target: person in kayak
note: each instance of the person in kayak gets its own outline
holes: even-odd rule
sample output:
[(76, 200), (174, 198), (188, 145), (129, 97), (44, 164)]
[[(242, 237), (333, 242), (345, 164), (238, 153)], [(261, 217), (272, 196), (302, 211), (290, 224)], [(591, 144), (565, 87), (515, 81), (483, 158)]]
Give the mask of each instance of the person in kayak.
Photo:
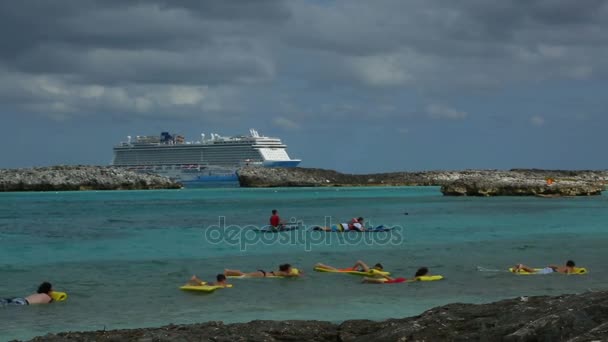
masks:
[(273, 209), (272, 212), (272, 214), (269, 220), (270, 226), (274, 228), (275, 229), (280, 229), (284, 227), (284, 221), (283, 223), (278, 213), (279, 212), (275, 209)]
[(203, 285), (214, 286), (218, 286), (225, 287), (229, 285), (226, 280), (226, 276), (223, 274), (217, 274), (216, 278), (216, 282), (208, 283), (207, 283), (200, 279), (195, 275), (194, 274), (188, 282), (188, 285), (199, 286)]
[(575, 273), (575, 262), (572, 260), (568, 260), (565, 265), (566, 266), (550, 265), (539, 270), (530, 267), (523, 264), (519, 264), (514, 267), (514, 272), (518, 272), (523, 271), (530, 273), (542, 274), (559, 273), (564, 273), (566, 274)]
[(378, 263), (373, 266), (375, 267), (370, 268), (367, 264), (360, 260), (358, 260), (353, 267), (345, 269), (341, 269), (331, 266), (320, 263), (315, 264), (315, 268), (319, 268), (328, 270), (337, 271), (346, 270), (364, 272), (369, 273), (373, 272), (373, 270), (379, 271), (383, 271), (383, 267), (382, 264)]
[(50, 303), (54, 300), (52, 299), (51, 294), (53, 291), (51, 283), (47, 282), (43, 282), (43, 283), (39, 285), (37, 292), (26, 297), (6, 298), (0, 298), (0, 306), (15, 305), (23, 305), (46, 304)]
[(239, 276), (254, 278), (262, 278), (270, 276), (293, 277), (300, 277), (300, 272), (295, 269), (289, 264), (283, 264), (279, 266), (279, 271), (272, 271), (268, 272), (264, 270), (260, 269), (254, 272), (243, 272), (239, 270), (235, 270), (225, 269), (224, 274), (226, 276), (234, 276), (241, 277)]

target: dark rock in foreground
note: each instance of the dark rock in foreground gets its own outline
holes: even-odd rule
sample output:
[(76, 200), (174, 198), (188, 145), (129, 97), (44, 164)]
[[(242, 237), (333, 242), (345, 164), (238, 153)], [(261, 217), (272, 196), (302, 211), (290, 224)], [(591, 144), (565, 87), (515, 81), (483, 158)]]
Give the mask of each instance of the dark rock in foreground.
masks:
[(345, 342), (382, 341), (587, 341), (608, 340), (608, 291), (586, 293), (578, 295), (523, 297), (486, 304), (452, 304), (432, 309), (419, 316), (377, 322), (366, 320), (350, 320), (338, 325), (322, 321), (254, 321), (247, 323), (226, 324), (215, 322), (187, 325), (173, 325), (157, 328), (51, 334), (31, 340), (52, 342), (69, 341), (289, 341), (341, 341)]
[(161, 176), (150, 174), (142, 174), (118, 168), (95, 166), (55, 166), (48, 167), (25, 169), (0, 169), (0, 192), (5, 191), (53, 191), (86, 190), (117, 190), (162, 189), (179, 189), (181, 185)]
[[(490, 196), (507, 195), (564, 196), (599, 195), (608, 181), (608, 171), (574, 171), (513, 169), (509, 171), (491, 170), (401, 172), (360, 175), (352, 174), (343, 174), (332, 170), (297, 168), (270, 168), (249, 167), (239, 170), (239, 181), (242, 187), (294, 187), (345, 186), (404, 186), (429, 185), (442, 186), (442, 192), (446, 195)], [(547, 179), (555, 180), (552, 184), (547, 184)]]

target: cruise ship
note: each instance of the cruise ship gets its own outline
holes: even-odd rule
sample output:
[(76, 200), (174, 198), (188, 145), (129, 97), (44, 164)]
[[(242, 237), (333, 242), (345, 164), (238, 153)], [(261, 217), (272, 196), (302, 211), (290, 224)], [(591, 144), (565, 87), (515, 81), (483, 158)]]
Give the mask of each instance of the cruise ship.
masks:
[(237, 181), (236, 171), (241, 167), (249, 165), (253, 166), (274, 167), (295, 167), (302, 161), (298, 159), (291, 159), (286, 150), (287, 146), (278, 138), (269, 137), (260, 135), (255, 129), (250, 129), (249, 135), (225, 137), (212, 132), (207, 138), (203, 133), (199, 141), (186, 141), (184, 136), (163, 132), (158, 136), (138, 136), (134, 139), (129, 135), (126, 142), (122, 142), (113, 148), (114, 154), (112, 165), (139, 172), (154, 173), (164, 176), (187, 185), (199, 183)]

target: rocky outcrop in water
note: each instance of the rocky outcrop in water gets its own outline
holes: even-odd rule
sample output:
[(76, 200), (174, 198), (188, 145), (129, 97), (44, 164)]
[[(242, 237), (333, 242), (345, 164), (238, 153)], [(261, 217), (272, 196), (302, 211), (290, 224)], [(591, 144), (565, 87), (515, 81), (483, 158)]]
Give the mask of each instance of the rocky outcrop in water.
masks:
[[(447, 195), (493, 196), (502, 195), (570, 196), (599, 194), (608, 180), (608, 171), (574, 171), (519, 169), (514, 169), (509, 171), (493, 170), (436, 171), (414, 172), (398, 172), (361, 175), (353, 174), (345, 174), (330, 170), (301, 168), (270, 168), (249, 167), (239, 170), (239, 180), (242, 187), (288, 187), (292, 186), (303, 187), (334, 186), (370, 186), (429, 185), (442, 186), (442, 192)], [(547, 179), (553, 180), (552, 184), (547, 184)]]
[(181, 185), (161, 176), (150, 174), (143, 174), (112, 167), (90, 166), (56, 166), (26, 169), (0, 169), (0, 192), (5, 191), (55, 191), (78, 190), (118, 190), (151, 189), (171, 189), (180, 188)]
[(238, 171), (239, 180), (241, 187), (307, 187), (330, 186), (352, 186), (415, 185), (439, 185), (448, 183), (459, 178), (459, 173), (446, 171), (408, 172), (381, 173), (375, 174), (346, 174), (331, 170), (307, 168), (276, 168), (246, 167)]
[(488, 304), (452, 304), (435, 308), (415, 317), (377, 322), (366, 320), (350, 320), (338, 325), (322, 321), (253, 321), (248, 323), (226, 324), (216, 322), (188, 325), (173, 325), (157, 328), (51, 334), (31, 340), (34, 341), (64, 342), (115, 341), (285, 341), (353, 342), (376, 341), (560, 341), (608, 341), (608, 291), (551, 297), (521, 297)]
[(591, 179), (587, 175), (563, 177), (558, 175), (530, 174), (523, 172), (509, 171), (511, 172), (497, 172), (492, 174), (478, 175), (465, 177), (441, 186), (441, 190), (444, 195), (457, 196), (535, 196), (548, 197), (571, 196), (583, 196), (600, 195), (604, 189), (604, 185), (602, 181)]

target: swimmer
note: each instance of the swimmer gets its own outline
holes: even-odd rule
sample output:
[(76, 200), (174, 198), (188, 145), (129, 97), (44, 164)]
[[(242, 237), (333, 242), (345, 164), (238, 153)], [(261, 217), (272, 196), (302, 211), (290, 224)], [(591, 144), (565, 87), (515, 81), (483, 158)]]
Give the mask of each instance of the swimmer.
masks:
[(43, 282), (38, 288), (37, 293), (28, 296), (23, 298), (21, 297), (0, 299), (0, 306), (15, 305), (24, 305), (45, 304), (52, 303), (53, 299), (50, 294), (53, 292), (52, 285), (48, 282)]
[(212, 286), (218, 286), (225, 287), (229, 285), (226, 280), (226, 276), (223, 274), (217, 274), (216, 278), (216, 282), (208, 283), (205, 282), (200, 279), (195, 275), (194, 274), (188, 282), (188, 285), (197, 286), (205, 285)]
[(240, 276), (254, 278), (262, 278), (270, 276), (293, 277), (299, 277), (301, 272), (293, 272), (295, 271), (290, 264), (283, 264), (279, 266), (279, 270), (267, 272), (261, 269), (254, 272), (243, 272), (239, 270), (233, 270), (227, 269), (223, 272), (225, 276), (235, 276), (239, 277)]
[[(375, 267), (370, 268), (367, 264), (360, 260), (355, 263), (353, 267), (349, 269), (353, 271), (365, 272), (369, 272), (372, 270), (383, 271), (383, 267), (382, 264), (378, 263), (373, 266)], [(321, 263), (317, 263), (314, 268), (319, 268), (334, 271), (340, 271), (345, 269), (339, 269), (335, 267), (327, 265)]]
[(565, 265), (566, 266), (550, 265), (539, 270), (530, 267), (523, 264), (519, 264), (514, 267), (514, 272), (518, 272), (523, 271), (530, 273), (542, 274), (559, 273), (564, 273), (566, 274), (575, 273), (575, 262), (572, 260), (568, 260)]

